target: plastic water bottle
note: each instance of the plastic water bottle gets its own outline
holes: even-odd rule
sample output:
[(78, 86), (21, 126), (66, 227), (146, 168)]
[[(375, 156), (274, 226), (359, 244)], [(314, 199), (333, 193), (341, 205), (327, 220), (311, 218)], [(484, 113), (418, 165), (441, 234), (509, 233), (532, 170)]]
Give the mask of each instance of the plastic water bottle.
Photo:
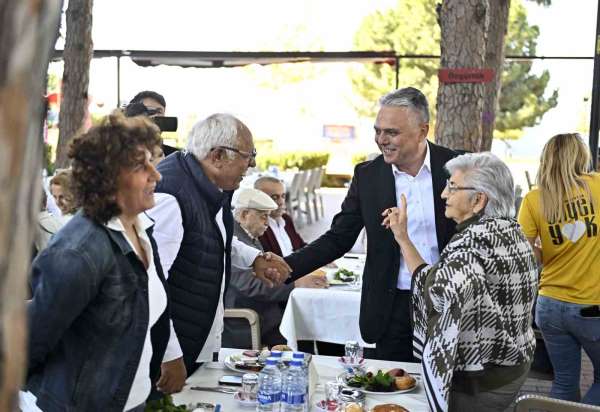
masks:
[(256, 409), (257, 412), (280, 412), (280, 401), (282, 385), (281, 373), (277, 365), (277, 359), (273, 358), (268, 358), (266, 361), (266, 365), (259, 374), (258, 379), (258, 390), (257, 397), (258, 405)]
[(308, 395), (309, 375), (308, 364), (305, 360), (305, 354), (302, 352), (294, 352), (293, 355), (293, 360), (297, 360), (302, 362), (302, 368), (304, 375), (304, 379), (307, 386), (307, 393)]
[(287, 368), (283, 360), (283, 353), (282, 351), (274, 350), (275, 351), (271, 351), (271, 353), (270, 357), (277, 359), (277, 364), (279, 368), (280, 372), (284, 373), (284, 372)]
[(302, 368), (303, 364), (301, 360), (295, 359), (291, 361), (290, 366), (284, 376), (282, 386), (281, 403), (282, 401), (282, 412), (302, 412), (305, 410), (306, 402), (306, 384), (304, 376), (304, 372)]

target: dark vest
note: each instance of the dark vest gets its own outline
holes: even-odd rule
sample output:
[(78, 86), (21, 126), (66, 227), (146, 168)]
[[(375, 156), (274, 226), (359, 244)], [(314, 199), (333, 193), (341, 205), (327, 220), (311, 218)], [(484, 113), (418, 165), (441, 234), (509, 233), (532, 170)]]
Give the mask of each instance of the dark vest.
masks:
[[(174, 327), (181, 346), (188, 371), (194, 368), (196, 360), (206, 340), (214, 319), (220, 295), (220, 288), (224, 271), (226, 288), (229, 281), (231, 265), (231, 245), (233, 233), (233, 217), (231, 211), (231, 192), (221, 192), (205, 175), (200, 164), (191, 153), (178, 152), (169, 156), (159, 164), (158, 170), (163, 177), (156, 187), (156, 192), (169, 194), (175, 197), (181, 210), (184, 233), (178, 254), (169, 271), (168, 283), (171, 301), (171, 311)], [(214, 216), (223, 208), (223, 220), (227, 235), (225, 245)], [(225, 253), (225, 269), (223, 266)]]

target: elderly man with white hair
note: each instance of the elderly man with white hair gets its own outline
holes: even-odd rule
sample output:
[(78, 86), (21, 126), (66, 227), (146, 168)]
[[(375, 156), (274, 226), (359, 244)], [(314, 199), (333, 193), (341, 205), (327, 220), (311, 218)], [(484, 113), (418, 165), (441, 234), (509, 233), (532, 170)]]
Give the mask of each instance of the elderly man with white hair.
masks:
[(245, 276), (256, 276), (270, 285), (280, 283), (289, 275), (290, 269), (280, 257), (266, 254), (237, 240), (233, 233), (233, 217), (231, 211), (231, 194), (237, 188), (249, 167), (254, 167), (256, 154), (251, 133), (245, 124), (230, 114), (214, 114), (195, 124), (190, 132), (186, 151), (174, 153), (161, 162), (158, 169), (162, 177), (156, 188), (156, 206), (148, 213), (156, 221), (154, 232), (164, 273), (168, 276), (169, 293), (173, 323), (177, 339), (171, 339), (163, 360), (162, 385), (169, 392), (180, 390), (186, 378), (181, 361), (181, 354), (188, 374), (194, 372), (202, 362), (211, 361), (220, 348), (224, 314), (223, 295), (230, 281), (232, 266), (249, 269)]
[[(292, 283), (286, 284), (270, 289), (259, 280), (251, 276), (242, 275), (250, 269), (241, 270), (233, 269), (231, 281), (225, 297), (225, 308), (248, 308), (256, 311), (260, 319), (262, 344), (270, 347), (279, 344), (285, 344), (286, 340), (279, 331), (284, 308), (290, 293), (295, 287), (324, 288), (328, 286), (326, 277), (315, 273), (304, 276)], [(263, 250), (259, 237), (267, 230), (269, 214), (278, 208), (276, 202), (265, 193), (256, 189), (248, 188), (240, 190), (234, 202), (234, 234), (240, 241), (258, 249)], [(228, 325), (226, 329), (227, 336), (238, 341), (239, 332)]]

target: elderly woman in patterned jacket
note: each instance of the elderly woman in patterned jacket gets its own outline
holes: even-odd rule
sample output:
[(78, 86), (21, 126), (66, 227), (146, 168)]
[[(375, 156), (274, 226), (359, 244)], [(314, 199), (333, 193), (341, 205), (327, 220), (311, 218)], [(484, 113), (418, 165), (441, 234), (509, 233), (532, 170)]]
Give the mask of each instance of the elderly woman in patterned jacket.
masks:
[(392, 230), (412, 276), (414, 336), (414, 354), (422, 360), (424, 383), (430, 408), (434, 411), (501, 411), (506, 409), (515, 398), (528, 373), (535, 347), (535, 341), (532, 329), (532, 308), (537, 288), (537, 266), (532, 248), (513, 218), (515, 213), (513, 179), (507, 166), (491, 153), (472, 153), (456, 157), (445, 164), (451, 176), (441, 197), (446, 201), (445, 215), (457, 222), (457, 233), (443, 251), (438, 262), (425, 262), (409, 238), (406, 227), (407, 215), (405, 195), (401, 195), (400, 206), (385, 211), (383, 224)]

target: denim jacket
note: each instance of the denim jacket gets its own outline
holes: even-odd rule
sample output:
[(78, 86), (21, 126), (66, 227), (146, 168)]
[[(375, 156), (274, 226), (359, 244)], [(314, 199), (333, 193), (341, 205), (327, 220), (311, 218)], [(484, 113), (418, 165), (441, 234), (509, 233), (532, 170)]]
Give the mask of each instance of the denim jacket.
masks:
[[(27, 307), (30, 332), (28, 352), (28, 377), (26, 388), (36, 395), (38, 406), (46, 412), (61, 411), (123, 411), (139, 362), (149, 321), (148, 290), (148, 277), (144, 267), (122, 234), (92, 221), (80, 212), (52, 239), (48, 247), (34, 260), (32, 268), (33, 298)], [(151, 368), (151, 379), (154, 385), (169, 335), (169, 307), (151, 330), (153, 353)], [(149, 232), (159, 278), (165, 283), (153, 238)]]

